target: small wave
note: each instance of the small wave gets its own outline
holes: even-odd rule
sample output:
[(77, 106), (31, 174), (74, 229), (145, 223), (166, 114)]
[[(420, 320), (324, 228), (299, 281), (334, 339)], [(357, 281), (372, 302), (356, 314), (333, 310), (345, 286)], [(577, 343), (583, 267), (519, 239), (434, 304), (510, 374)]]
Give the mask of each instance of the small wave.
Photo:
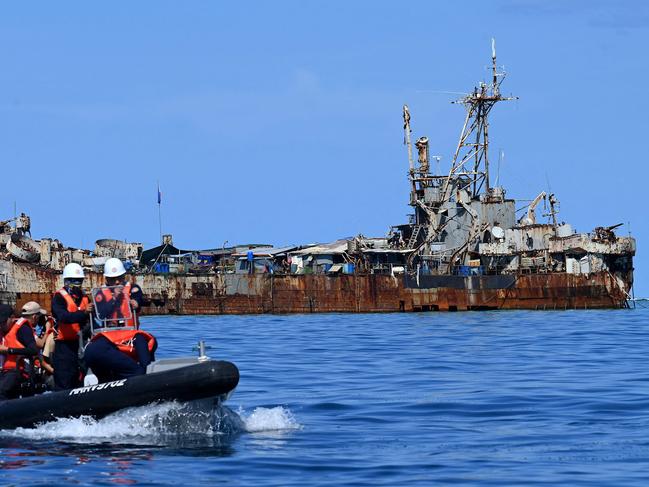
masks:
[(301, 429), (302, 427), (294, 417), (291, 411), (281, 406), (270, 408), (257, 407), (249, 414), (240, 410), (239, 415), (244, 422), (245, 430), (250, 433), (267, 432), (272, 432)]

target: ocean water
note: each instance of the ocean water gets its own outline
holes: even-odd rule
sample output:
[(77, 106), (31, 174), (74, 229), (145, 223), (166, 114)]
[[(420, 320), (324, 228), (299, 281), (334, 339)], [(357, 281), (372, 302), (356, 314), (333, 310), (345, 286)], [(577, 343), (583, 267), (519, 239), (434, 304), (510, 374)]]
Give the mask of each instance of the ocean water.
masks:
[(646, 486), (649, 481), (649, 309), (592, 311), (523, 311), (403, 314), (181, 317), (146, 317), (142, 326), (159, 337), (159, 357), (189, 355), (193, 344), (202, 338), (210, 345), (209, 356), (237, 363), (241, 373), (241, 383), (224, 408), (212, 409), (203, 404), (159, 404), (120, 412), (97, 422), (89, 418), (61, 419), (32, 429), (0, 430), (1, 485), (241, 485), (272, 486), (339, 485), (607, 485)]

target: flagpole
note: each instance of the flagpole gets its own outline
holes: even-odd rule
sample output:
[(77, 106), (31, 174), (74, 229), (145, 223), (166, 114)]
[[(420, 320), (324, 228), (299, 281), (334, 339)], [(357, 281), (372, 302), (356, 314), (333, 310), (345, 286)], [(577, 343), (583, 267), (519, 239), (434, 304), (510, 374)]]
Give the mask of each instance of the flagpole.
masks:
[(158, 180), (157, 197), (158, 204), (159, 224), (160, 244), (162, 245), (163, 241), (162, 238), (162, 234), (161, 213), (161, 197), (159, 181)]

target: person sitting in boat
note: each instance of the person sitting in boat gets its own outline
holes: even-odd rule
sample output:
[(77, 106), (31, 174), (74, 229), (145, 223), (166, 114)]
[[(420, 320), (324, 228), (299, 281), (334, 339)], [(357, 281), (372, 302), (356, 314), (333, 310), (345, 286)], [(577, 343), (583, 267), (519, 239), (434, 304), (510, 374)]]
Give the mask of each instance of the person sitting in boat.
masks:
[(40, 370), (40, 380), (47, 390), (55, 390), (53, 361), (55, 341), (55, 326), (56, 322), (52, 315), (41, 314), (37, 322), (35, 329), (35, 340), (40, 350), (40, 356), (37, 363)]
[(105, 261), (104, 274), (107, 286), (100, 289), (93, 294), (99, 325), (84, 352), (85, 363), (97, 377), (100, 383), (145, 374), (147, 366), (154, 360), (154, 354), (158, 341), (150, 334), (138, 329), (137, 311), (141, 308), (143, 298), (141, 288), (126, 279), (126, 271), (120, 259), (112, 258)]
[(56, 352), (53, 356), (54, 376), (55, 389), (59, 390), (75, 388), (81, 386), (79, 351), (79, 334), (88, 323), (93, 306), (81, 288), (85, 277), (83, 269), (78, 263), (68, 263), (63, 270), (63, 287), (52, 296), (52, 311), (57, 323), (57, 334), (55, 340)]
[[(0, 375), (0, 400), (4, 400), (17, 397), (21, 388), (21, 384), (30, 380), (30, 376), (27, 365), (28, 360), (38, 356), (39, 350), (35, 340), (34, 328), (39, 317), (43, 310), (38, 303), (31, 301), (22, 306), (20, 318), (11, 322), (0, 346), (0, 353), (4, 358)], [(3, 312), (0, 321), (5, 316)]]
[[(7, 304), (0, 303), (0, 343), (5, 335), (7, 334), (13, 324), (14, 320), (17, 316), (13, 307)], [(4, 359), (4, 355), (0, 354), (0, 369)]]

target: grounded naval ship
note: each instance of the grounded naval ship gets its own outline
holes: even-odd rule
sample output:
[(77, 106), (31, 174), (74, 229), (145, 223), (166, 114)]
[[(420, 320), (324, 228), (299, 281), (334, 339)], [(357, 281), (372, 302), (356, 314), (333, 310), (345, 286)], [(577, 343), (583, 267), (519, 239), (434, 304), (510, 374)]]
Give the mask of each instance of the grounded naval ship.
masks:
[[(31, 240), (29, 217), (24, 215), (0, 224), (0, 300), (17, 306), (34, 299), (49, 308), (52, 293), (61, 286), (60, 271), (67, 262), (78, 262), (88, 269), (87, 287), (102, 285), (101, 266), (109, 256), (124, 259), (147, 296), (145, 314), (235, 314), (258, 313), (444, 311), (504, 309), (577, 309), (626, 307), (632, 290), (635, 239), (614, 234), (618, 225), (598, 227), (589, 233), (576, 233), (571, 225), (557, 221), (558, 197), (541, 191), (526, 207), (516, 209), (516, 200), (506, 197), (505, 189), (491, 182), (489, 171), (488, 117), (495, 104), (513, 98), (502, 96), (500, 87), (505, 75), (497, 69), (495, 49), (492, 45), (491, 83), (482, 82), (457, 102), (466, 109), (466, 115), (449, 173), (431, 172), (429, 142), (425, 136), (416, 140), (417, 162), (413, 160), (409, 108), (402, 108), (409, 167), (410, 203), (414, 211), (407, 224), (393, 226), (386, 237), (370, 238), (361, 235), (329, 243), (275, 247), (259, 243), (200, 250), (176, 249), (170, 236), (164, 236), (161, 246), (144, 250), (141, 244), (108, 239), (97, 240), (94, 251), (65, 247), (56, 239)], [(536, 212), (539, 203), (544, 202), (546, 223), (538, 222)]]

